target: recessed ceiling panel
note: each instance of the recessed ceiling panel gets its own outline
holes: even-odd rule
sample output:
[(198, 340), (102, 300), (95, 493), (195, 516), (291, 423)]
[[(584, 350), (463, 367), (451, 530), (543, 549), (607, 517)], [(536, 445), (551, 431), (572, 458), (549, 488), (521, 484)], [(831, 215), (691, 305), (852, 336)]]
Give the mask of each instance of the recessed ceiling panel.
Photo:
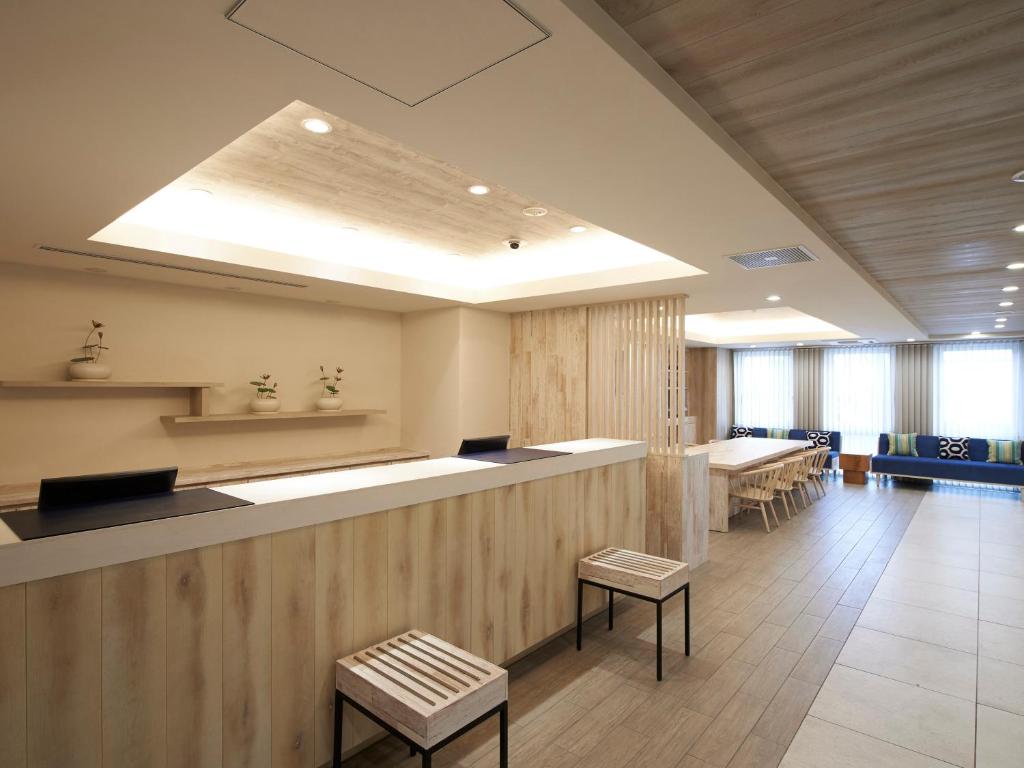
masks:
[(241, 0), (227, 16), (230, 20), (285, 47), (410, 106), (415, 105), (545, 39), (548, 35), (507, 0), (344, 0)]

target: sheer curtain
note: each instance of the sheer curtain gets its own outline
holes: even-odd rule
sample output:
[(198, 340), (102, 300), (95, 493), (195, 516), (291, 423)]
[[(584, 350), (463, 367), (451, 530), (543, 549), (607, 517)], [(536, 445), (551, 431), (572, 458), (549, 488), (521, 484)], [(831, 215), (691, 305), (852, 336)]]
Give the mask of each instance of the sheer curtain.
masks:
[(1023, 433), (1024, 408), (1022, 404), (1022, 388), (1024, 384), (1022, 373), (1022, 346), (1020, 341), (1004, 342), (965, 342), (934, 345), (933, 353), (934, 432), (939, 435), (962, 437), (1020, 439)]
[(823, 370), (822, 429), (835, 430), (842, 432), (842, 445), (844, 452), (870, 454), (876, 452), (879, 433), (891, 430), (894, 422), (894, 347), (867, 347), (825, 349)]
[(734, 422), (741, 426), (788, 428), (793, 426), (794, 387), (793, 382), (793, 349), (747, 349), (734, 352), (733, 361), (734, 387)]

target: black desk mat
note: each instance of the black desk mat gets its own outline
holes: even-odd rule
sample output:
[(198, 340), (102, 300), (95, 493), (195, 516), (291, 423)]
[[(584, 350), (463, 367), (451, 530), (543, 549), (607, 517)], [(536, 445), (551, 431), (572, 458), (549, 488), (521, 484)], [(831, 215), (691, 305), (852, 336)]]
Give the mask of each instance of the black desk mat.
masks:
[(209, 488), (186, 489), (163, 495), (139, 497), (97, 504), (92, 504), (41, 513), (37, 510), (14, 511), (0, 514), (1, 518), (21, 540), (34, 539), (212, 511), (247, 506), (249, 502)]
[(504, 450), (490, 451), (461, 455), (457, 458), (470, 459), (502, 464), (511, 464), (556, 456), (569, 455), (568, 452), (529, 448), (513, 448)]

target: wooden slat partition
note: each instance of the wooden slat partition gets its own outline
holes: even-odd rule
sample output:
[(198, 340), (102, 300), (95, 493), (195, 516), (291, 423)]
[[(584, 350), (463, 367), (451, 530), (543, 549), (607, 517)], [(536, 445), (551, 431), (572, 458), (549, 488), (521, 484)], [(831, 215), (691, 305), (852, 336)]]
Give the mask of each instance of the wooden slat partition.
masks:
[(647, 441), (650, 454), (680, 455), (685, 447), (682, 422), (685, 402), (684, 296), (590, 306), (589, 311), (588, 375), (588, 435)]
[[(579, 558), (609, 546), (644, 548), (645, 460), (638, 460), (235, 542), (0, 589), (0, 765), (18, 768), (176, 766), (316, 767), (330, 762), (335, 659), (416, 625), (496, 663), (507, 662), (572, 625), (575, 618), (575, 569)], [(376, 736), (376, 728), (348, 709), (345, 750)], [(586, 605), (599, 608), (601, 596), (592, 590)]]

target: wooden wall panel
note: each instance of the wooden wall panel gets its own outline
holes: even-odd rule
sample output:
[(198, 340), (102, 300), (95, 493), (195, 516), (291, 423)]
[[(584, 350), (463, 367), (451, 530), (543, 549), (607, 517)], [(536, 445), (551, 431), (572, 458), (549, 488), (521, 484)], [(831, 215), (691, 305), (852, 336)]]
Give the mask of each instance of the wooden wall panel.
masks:
[[(354, 600), (354, 521), (350, 519), (318, 525), (315, 532), (316, 583), (315, 587), (316, 645), (315, 673), (316, 689), (316, 712), (314, 725), (315, 751), (315, 765), (322, 765), (331, 760), (333, 740), (333, 724), (336, 660), (357, 650), (353, 638)], [(363, 717), (356, 718), (350, 708), (344, 711), (344, 749), (360, 740), (360, 727), (364, 738), (373, 732), (369, 722)]]
[(511, 320), (510, 407), (510, 426), (514, 445), (539, 444), (587, 437), (587, 307), (573, 307), (513, 314)]
[(162, 766), (166, 764), (166, 743), (167, 665), (166, 558), (160, 557), (102, 569), (102, 702), (103, 766)]
[(0, 681), (0, 764), (6, 768), (24, 768), (27, 762), (26, 749), (26, 695), (26, 585), (14, 585), (0, 589)]
[[(575, 616), (575, 565), (581, 556), (609, 545), (633, 547), (643, 541), (644, 459), (610, 466), (103, 569), (0, 590), (0, 610), (14, 619), (0, 629), (0, 681), (12, 681), (0, 702), (4, 766), (230, 766), (264, 768), (324, 765), (331, 756), (335, 659), (412, 626), (423, 628), (502, 664), (571, 627)], [(347, 710), (345, 751), (355, 749), (381, 733), (364, 718)], [(594, 589), (587, 604), (600, 609), (605, 598)]]
[[(309, 527), (271, 535), (272, 562), (271, 597), (271, 763), (274, 768), (309, 768), (313, 767), (314, 671), (315, 640), (314, 635), (315, 529)], [(356, 519), (367, 522), (379, 514)]]
[(77, 768), (98, 768), (102, 765), (101, 610), (101, 581), (99, 569), (29, 583), (27, 587), (26, 628), (27, 650), (27, 755), (29, 768), (54, 768), (73, 765)]
[(271, 675), (272, 557), (271, 536), (265, 536), (224, 544), (222, 548), (223, 570), (223, 723), (223, 763), (226, 768), (269, 768), (271, 752)]
[(222, 738), (221, 715), (223, 710), (222, 549), (217, 546), (170, 555), (166, 558), (167, 664), (167, 768), (205, 768), (222, 765)]

